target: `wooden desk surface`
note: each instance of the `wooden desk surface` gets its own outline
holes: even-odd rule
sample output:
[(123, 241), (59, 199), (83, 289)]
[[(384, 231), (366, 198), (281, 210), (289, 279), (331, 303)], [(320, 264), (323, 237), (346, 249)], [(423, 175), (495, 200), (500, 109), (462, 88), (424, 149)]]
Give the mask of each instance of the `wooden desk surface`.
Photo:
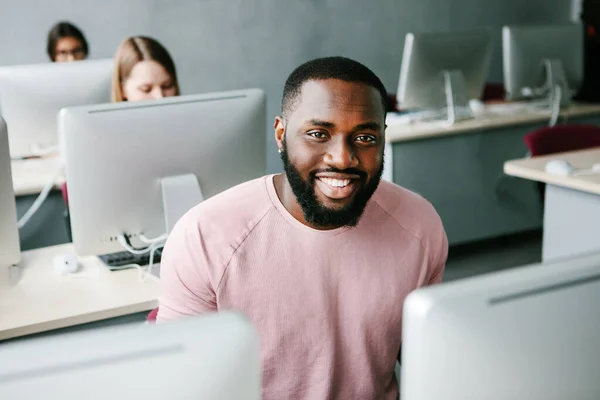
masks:
[[(15, 196), (22, 196), (39, 194), (46, 185), (56, 176), (60, 166), (60, 159), (57, 157), (50, 157), (46, 158), (37, 158), (22, 160), (15, 160), (11, 162), (13, 185)], [(59, 188), (64, 181), (64, 176), (62, 173), (55, 181), (54, 188)]]
[(52, 260), (55, 255), (74, 251), (72, 244), (66, 244), (23, 252), (21, 261), (22, 275), (18, 283), (7, 288), (3, 286), (0, 292), (0, 340), (126, 315), (153, 309), (157, 306), (158, 290), (158, 278), (149, 278), (144, 282), (139, 281), (138, 270), (134, 269), (112, 272), (105, 268), (97, 257), (87, 257), (80, 259), (80, 272), (73, 276), (61, 276), (54, 271)]
[[(458, 122), (452, 125), (440, 121), (430, 122), (396, 123), (393, 116), (387, 116), (386, 142), (399, 142), (412, 140), (433, 138), (448, 135), (453, 135), (498, 128), (544, 122), (549, 121), (551, 114), (548, 109), (528, 110), (520, 103), (508, 103), (504, 104), (487, 106), (486, 110), (473, 119)], [(600, 115), (600, 104), (574, 104), (560, 113), (561, 117), (566, 118)], [(514, 113), (510, 111), (513, 106)]]
[(555, 154), (546, 156), (507, 161), (504, 165), (504, 172), (508, 175), (559, 186), (572, 189), (600, 195), (600, 173), (586, 174), (567, 176), (559, 176), (545, 172), (545, 167), (547, 162), (554, 159), (559, 159), (567, 161), (572, 164), (575, 168), (582, 169), (590, 169), (595, 164), (600, 163), (600, 147), (586, 150)]

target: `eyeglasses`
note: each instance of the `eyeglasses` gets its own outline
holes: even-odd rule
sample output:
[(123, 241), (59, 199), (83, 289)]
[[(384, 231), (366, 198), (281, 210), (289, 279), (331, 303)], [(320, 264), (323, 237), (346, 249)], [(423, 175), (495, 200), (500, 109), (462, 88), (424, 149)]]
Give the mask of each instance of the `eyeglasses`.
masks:
[(84, 57), (85, 55), (84, 49), (80, 47), (76, 47), (76, 48), (69, 50), (57, 50), (55, 54), (55, 58), (58, 60), (63, 60), (68, 59), (70, 55), (75, 59), (79, 59)]

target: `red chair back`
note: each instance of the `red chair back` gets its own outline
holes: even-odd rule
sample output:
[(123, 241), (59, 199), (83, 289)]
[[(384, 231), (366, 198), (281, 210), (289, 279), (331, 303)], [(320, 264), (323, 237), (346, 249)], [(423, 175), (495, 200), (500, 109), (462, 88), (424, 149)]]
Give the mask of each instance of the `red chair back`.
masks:
[(66, 206), (67, 206), (68, 209), (68, 198), (67, 185), (65, 181), (61, 186), (61, 190), (62, 196)]
[(497, 83), (489, 82), (485, 84), (481, 100), (485, 102), (488, 101), (500, 101), (504, 100), (506, 95), (505, 90), (503, 83)]
[(151, 311), (150, 312), (147, 317), (147, 322), (152, 323), (156, 322), (158, 312), (158, 308), (156, 308)]
[[(564, 152), (580, 150), (588, 148), (600, 146), (600, 127), (592, 125), (557, 125), (553, 127), (545, 127), (534, 131), (528, 134), (524, 137), (524, 141), (532, 157)], [(537, 187), (542, 205), (545, 203), (545, 184), (539, 182)]]
[(592, 125), (577, 125), (559, 125), (552, 127), (545, 127), (532, 132), (528, 134), (524, 137), (524, 141), (527, 146), (532, 157), (557, 153), (580, 150), (588, 148), (600, 146), (600, 127)]

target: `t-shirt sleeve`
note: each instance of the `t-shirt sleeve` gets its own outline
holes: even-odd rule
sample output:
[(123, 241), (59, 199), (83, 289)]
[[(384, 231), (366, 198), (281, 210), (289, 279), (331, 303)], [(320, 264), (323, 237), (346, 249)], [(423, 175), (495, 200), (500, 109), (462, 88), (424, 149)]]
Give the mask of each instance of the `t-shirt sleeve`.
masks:
[(430, 263), (430, 277), (428, 283), (430, 285), (441, 283), (445, 269), (448, 255), (448, 239), (440, 219), (439, 225), (434, 232), (433, 239), (431, 242)]
[(197, 222), (189, 212), (174, 227), (165, 245), (161, 259), (159, 307), (157, 318), (158, 322), (174, 320), (184, 317), (196, 315), (208, 312), (217, 311), (216, 295), (211, 282), (211, 271), (213, 267)]

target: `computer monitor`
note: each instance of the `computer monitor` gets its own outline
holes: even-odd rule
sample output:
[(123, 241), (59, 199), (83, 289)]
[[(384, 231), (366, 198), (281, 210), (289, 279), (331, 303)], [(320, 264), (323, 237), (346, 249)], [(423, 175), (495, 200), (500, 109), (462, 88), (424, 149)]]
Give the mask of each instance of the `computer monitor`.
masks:
[(552, 99), (556, 97), (558, 89), (560, 95), (560, 105), (564, 106), (569, 104), (572, 98), (579, 89), (583, 81), (584, 62), (583, 47), (584, 31), (580, 23), (568, 23), (564, 24), (531, 26), (503, 26), (503, 55), (504, 79), (507, 99), (546, 98)]
[(158, 237), (169, 232), (176, 221), (186, 212), (201, 201), (243, 182), (263, 176), (266, 171), (266, 97), (260, 88), (237, 91), (166, 98), (159, 100), (68, 108), (61, 110), (59, 121), (61, 144), (65, 155), (73, 244), (78, 255), (99, 255), (123, 251), (119, 236), (123, 235), (130, 239), (132, 246), (146, 246), (141, 237)]
[(109, 101), (113, 63), (113, 59), (81, 61), (70, 63), (49, 63), (0, 67), (0, 109), (10, 129), (10, 155), (15, 158), (34, 155), (42, 155), (57, 151), (57, 118), (59, 110), (64, 107), (71, 106), (105, 103)]
[[(20, 260), (20, 249), (19, 234), (17, 226), (17, 216), (11, 169), (11, 160), (9, 152), (9, 146), (7, 128), (5, 121), (0, 116), (0, 281), (4, 282), (7, 279), (6, 272), (10, 266), (18, 264)], [(0, 282), (0, 291), (2, 286)]]
[(600, 399), (600, 311), (600, 253), (546, 264), (538, 264), (420, 289), (411, 293), (405, 300), (403, 314), (403, 333), (401, 379), (401, 400), (431, 400), (440, 398), (470, 400), (526, 399), (531, 400), (574, 399)]
[(245, 317), (233, 312), (222, 313), (189, 318), (178, 322), (147, 325), (140, 324), (112, 327), (6, 343), (0, 346), (0, 399), (37, 399), (48, 398), (65, 400), (148, 399), (190, 399), (257, 400), (261, 397), (261, 368), (258, 333)]
[(406, 35), (399, 80), (399, 84), (397, 96), (398, 106), (403, 109), (421, 108), (426, 109), (435, 109), (443, 111), (442, 115), (451, 122), (472, 117), (468, 107), (469, 100), (481, 98), (488, 73), (492, 52), (492, 34), (489, 29), (481, 28), (472, 30), (438, 33), (410, 33)]

